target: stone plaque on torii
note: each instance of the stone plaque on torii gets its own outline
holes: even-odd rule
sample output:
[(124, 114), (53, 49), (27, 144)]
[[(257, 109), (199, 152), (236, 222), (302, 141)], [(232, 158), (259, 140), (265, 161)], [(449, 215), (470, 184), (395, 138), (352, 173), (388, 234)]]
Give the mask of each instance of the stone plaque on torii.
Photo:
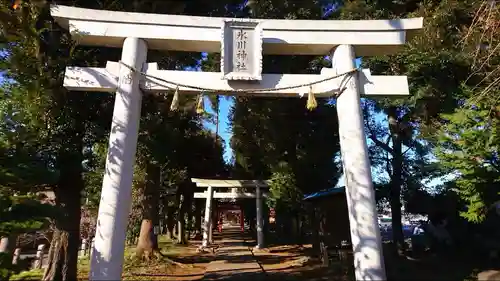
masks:
[[(221, 33), (237, 34), (235, 19), (105, 11), (62, 6), (52, 6), (51, 14), (58, 24), (70, 31), (78, 44), (90, 46), (102, 46), (122, 48), (121, 62), (108, 62), (105, 68), (71, 66), (66, 69), (64, 86), (70, 90), (79, 91), (116, 92), (106, 169), (115, 173), (104, 173), (95, 243), (91, 260), (90, 280), (117, 280), (121, 278), (128, 215), (141, 106), (142, 93), (162, 93), (175, 90), (182, 94), (218, 93), (228, 95), (298, 97), (307, 92), (316, 97), (337, 97), (337, 109), (342, 160), (346, 179), (346, 195), (349, 212), (356, 280), (382, 280), (386, 279), (373, 185), (364, 130), (360, 99), (361, 95), (372, 96), (409, 96), (407, 76), (373, 76), (368, 68), (357, 72), (355, 61), (356, 57), (393, 54), (423, 26), (423, 19), (337, 21), (333, 20), (297, 20), (257, 19), (257, 26), (248, 26), (247, 34), (253, 43), (246, 45), (237, 40), (222, 40)], [(199, 72), (168, 70), (159, 70), (156, 63), (146, 63), (147, 49), (218, 53), (225, 42), (232, 44), (229, 53), (225, 51), (224, 69), (220, 72)], [(332, 55), (332, 68), (323, 68), (319, 74), (261, 74), (257, 57), (263, 55)], [(262, 29), (262, 52), (257, 46), (252, 50), (260, 28)]]
[(246, 19), (235, 19), (233, 20), (225, 20), (222, 29), (221, 52), (221, 71), (225, 80), (261, 80), (262, 66), (262, 28), (259, 22)]

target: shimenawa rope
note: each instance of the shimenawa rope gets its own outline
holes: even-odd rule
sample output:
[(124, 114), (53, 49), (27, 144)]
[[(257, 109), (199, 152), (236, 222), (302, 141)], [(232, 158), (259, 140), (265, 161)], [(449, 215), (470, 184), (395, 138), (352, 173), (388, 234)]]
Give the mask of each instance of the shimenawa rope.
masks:
[[(148, 74), (146, 72), (140, 71), (122, 61), (118, 62), (128, 68), (132, 71), (138, 73), (144, 77), (160, 81), (171, 85), (162, 85), (155, 81), (151, 81), (160, 86), (164, 86), (171, 89), (175, 89), (174, 98), (171, 106), (171, 110), (177, 110), (178, 106), (178, 95), (179, 87), (188, 88), (204, 92), (221, 93), (254, 93), (285, 90), (295, 89), (309, 86), (309, 91), (307, 105), (307, 109), (312, 110), (318, 106), (313, 92), (312, 86), (321, 83), (346, 75), (353, 74), (361, 69), (356, 68), (343, 73), (331, 76), (318, 80), (307, 83), (299, 84), (291, 86), (276, 87), (272, 88), (248, 89), (233, 89), (229, 90), (225, 89), (219, 89), (200, 87), (181, 83), (169, 81), (165, 79)], [(198, 97), (197, 106), (197, 112), (202, 112), (200, 108), (202, 103), (200, 97)]]

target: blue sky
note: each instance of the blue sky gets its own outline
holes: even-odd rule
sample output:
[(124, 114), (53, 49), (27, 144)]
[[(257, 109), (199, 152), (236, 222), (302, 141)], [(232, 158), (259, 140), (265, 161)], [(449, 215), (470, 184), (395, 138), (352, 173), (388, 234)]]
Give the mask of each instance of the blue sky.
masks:
[[(227, 99), (221, 96), (220, 100), (219, 113), (219, 130), (218, 134), (224, 141), (224, 159), (229, 162), (232, 156), (232, 151), (230, 148), (229, 143), (232, 135), (230, 126), (229, 125), (229, 113), (230, 109), (233, 104), (233, 99)], [(215, 114), (215, 111), (212, 110), (210, 103), (207, 98), (205, 100), (205, 109), (208, 113)], [(215, 124), (208, 122), (204, 122), (205, 127), (215, 132), (216, 127)]]

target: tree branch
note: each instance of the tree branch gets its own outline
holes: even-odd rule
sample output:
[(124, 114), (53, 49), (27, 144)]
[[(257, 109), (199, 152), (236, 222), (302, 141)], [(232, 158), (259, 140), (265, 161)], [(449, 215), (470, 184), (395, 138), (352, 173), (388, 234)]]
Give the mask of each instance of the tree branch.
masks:
[(411, 148), (412, 147), (408, 147), (402, 154), (404, 156)]
[(384, 150), (392, 155), (393, 154), (393, 150), (392, 149), (388, 144), (381, 141), (376, 137), (376, 133), (371, 127), (369, 122), (366, 122), (367, 126), (368, 129), (370, 133), (369, 137), (376, 145), (380, 147)]
[(377, 137), (373, 134), (370, 134), (369, 138), (373, 141), (374, 141), (376, 145), (380, 147), (388, 153), (393, 154), (393, 149), (387, 144), (383, 142), (376, 138)]
[[(386, 170), (390, 178), (391, 176), (392, 178), (392, 162), (391, 160), (393, 159), (389, 159), (388, 155), (386, 158)], [(388, 151), (387, 154), (390, 154)]]

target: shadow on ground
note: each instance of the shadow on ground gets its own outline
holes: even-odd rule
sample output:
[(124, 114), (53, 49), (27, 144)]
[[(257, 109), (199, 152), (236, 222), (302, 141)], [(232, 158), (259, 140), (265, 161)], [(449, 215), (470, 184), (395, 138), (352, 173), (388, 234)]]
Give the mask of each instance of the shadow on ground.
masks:
[(306, 280), (310, 281), (331, 280), (348, 280), (347, 278), (339, 277), (335, 277), (335, 275), (327, 269), (317, 268), (311, 268), (309, 269), (305, 269), (294, 271), (273, 271), (254, 273), (242, 273), (230, 275), (214, 277), (205, 277), (202, 281), (214, 281), (218, 280), (237, 281), (259, 281), (263, 280), (268, 281), (297, 281)]
[[(237, 231), (225, 231), (221, 233), (215, 233), (214, 238), (219, 247), (214, 254), (210, 253), (203, 256), (196, 255), (180, 257), (172, 257), (173, 260), (186, 264), (205, 264), (211, 261), (223, 261), (230, 264), (239, 264), (251, 266), (245, 269), (249, 272), (241, 272), (223, 269), (206, 275), (200, 280), (207, 281), (225, 280), (232, 281), (242, 281), (246, 280), (253, 281), (265, 280), (272, 281), (305, 280), (309, 281), (332, 280), (354, 280), (353, 259), (351, 252), (341, 260), (332, 257), (329, 267), (321, 267), (318, 260), (313, 258), (306, 261), (299, 266), (293, 265), (295, 261), (312, 254), (310, 246), (268, 244), (269, 248), (262, 251), (251, 251), (243, 255), (232, 255), (230, 247), (242, 247), (241, 239), (243, 235), (247, 247), (252, 250), (255, 242), (252, 236), (247, 233), (243, 234)], [(391, 256), (391, 244), (384, 244), (385, 261), (388, 280), (445, 280), (460, 281), (477, 280), (477, 273), (491, 269), (499, 269), (499, 264), (493, 265), (474, 255), (460, 252), (451, 252), (424, 258), (420, 260), (411, 260), (404, 257)], [(258, 266), (249, 265), (257, 260)], [(285, 264), (293, 264), (289, 267)]]

